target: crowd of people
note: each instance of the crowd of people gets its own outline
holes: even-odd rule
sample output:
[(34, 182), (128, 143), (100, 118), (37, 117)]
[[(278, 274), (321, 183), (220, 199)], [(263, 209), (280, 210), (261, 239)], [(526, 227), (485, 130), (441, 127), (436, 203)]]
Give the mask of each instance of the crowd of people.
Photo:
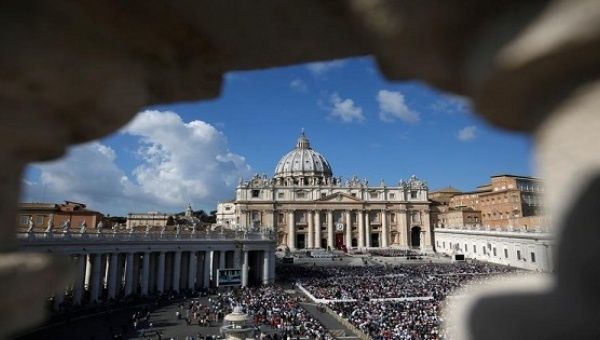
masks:
[[(441, 319), (440, 308), (447, 296), (452, 294), (453, 290), (482, 277), (513, 272), (513, 268), (500, 265), (478, 262), (440, 263), (421, 262), (392, 266), (329, 266), (325, 267), (309, 266), (291, 266), (279, 268), (281, 275), (301, 285), (317, 299), (330, 300), (329, 308), (373, 339), (440, 339), (447, 338), (440, 329)], [(420, 298), (415, 300), (401, 298)]]
[(344, 302), (331, 304), (330, 308), (339, 315), (346, 319), (371, 338), (376, 340), (391, 339), (405, 340), (422, 339), (436, 339), (445, 338), (445, 334), (440, 334), (440, 302), (437, 298), (430, 300), (402, 301), (390, 302), (392, 301), (365, 304), (364, 302)]
[(274, 339), (306, 338), (311, 339), (334, 339), (327, 329), (309, 314), (300, 304), (301, 298), (288, 293), (281, 285), (236, 289), (228, 294), (221, 294), (210, 300), (211, 306), (215, 312), (228, 314), (236, 306), (241, 306), (248, 315), (252, 316), (255, 326), (265, 326), (269, 331), (264, 333), (261, 338)]

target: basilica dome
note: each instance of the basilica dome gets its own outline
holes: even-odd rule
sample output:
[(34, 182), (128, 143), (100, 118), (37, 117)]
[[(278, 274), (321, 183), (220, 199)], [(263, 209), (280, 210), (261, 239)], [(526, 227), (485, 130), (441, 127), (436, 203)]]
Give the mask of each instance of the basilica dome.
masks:
[(297, 141), (296, 147), (281, 158), (276, 167), (274, 176), (275, 178), (296, 177), (311, 177), (328, 178), (332, 176), (332, 171), (328, 161), (326, 160), (324, 156), (314, 150), (310, 147), (310, 143), (303, 131)]

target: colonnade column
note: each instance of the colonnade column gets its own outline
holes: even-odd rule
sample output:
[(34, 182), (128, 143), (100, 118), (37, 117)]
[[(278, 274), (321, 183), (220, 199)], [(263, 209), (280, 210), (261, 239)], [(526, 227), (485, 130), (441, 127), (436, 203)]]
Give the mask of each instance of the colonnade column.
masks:
[(388, 235), (387, 220), (387, 216), (386, 211), (384, 208), (381, 212), (382, 233), (381, 247), (384, 248), (388, 247)]
[(313, 211), (307, 211), (308, 226), (307, 247), (310, 248), (314, 248), (314, 216)]
[(264, 252), (263, 265), (263, 284), (270, 284), (271, 282), (270, 272), (271, 264), (270, 266), (271, 258), (271, 251), (269, 250), (265, 250)]
[(197, 270), (197, 255), (195, 251), (191, 251), (189, 255), (189, 262), (188, 277), (188, 281), (187, 288), (192, 290), (195, 289), (196, 276)]
[(345, 211), (345, 220), (346, 224), (345, 237), (345, 244), (347, 249), (350, 249), (352, 246), (352, 235), (351, 216), (351, 211)]
[(180, 284), (181, 258), (181, 251), (179, 250), (174, 252), (173, 266), (172, 287), (175, 292), (179, 292), (180, 288)]
[(320, 218), (321, 214), (318, 210), (315, 213), (315, 223), (314, 244), (314, 248), (321, 248), (321, 222)]
[(290, 250), (295, 250), (296, 246), (295, 245), (295, 220), (294, 211), (292, 210), (288, 212), (288, 231), (287, 235), (288, 239), (288, 246)]
[(83, 296), (84, 288), (84, 282), (86, 270), (86, 255), (82, 254), (77, 257), (77, 270), (76, 275), (73, 292), (73, 305), (81, 305)]
[(113, 300), (116, 296), (117, 290), (117, 277), (118, 261), (119, 253), (111, 253), (110, 256), (109, 270), (108, 281), (108, 298)]
[(219, 256), (219, 268), (217, 269), (221, 269), (221, 270), (226, 268), (226, 252), (225, 250), (221, 250)]
[(90, 302), (97, 301), (99, 297), (101, 280), (101, 254), (92, 254), (92, 268), (90, 282), (91, 286), (90, 291)]
[(364, 218), (363, 211), (359, 210), (357, 215), (358, 223), (358, 245), (359, 249), (363, 249), (365, 247), (364, 240), (365, 235), (364, 230)]
[(369, 211), (365, 211), (365, 240), (366, 248), (370, 248), (371, 246), (371, 239), (370, 220)]
[(133, 274), (134, 258), (134, 254), (132, 253), (127, 253), (126, 260), (125, 284), (125, 293), (124, 291), (125, 296), (131, 295), (133, 290)]
[(335, 239), (333, 224), (333, 212), (332, 210), (328, 210), (327, 215), (327, 227), (328, 237), (327, 236), (328, 247), (332, 250), (336, 249), (335, 248), (335, 242), (334, 237)]
[(242, 282), (241, 286), (245, 288), (248, 284), (248, 252), (247, 250), (243, 250), (243, 254), (242, 273)]
[(142, 275), (141, 282), (141, 290), (140, 294), (143, 296), (148, 295), (149, 281), (150, 252), (144, 252), (143, 255)]
[(209, 287), (210, 275), (210, 266), (211, 262), (210, 255), (210, 251), (204, 251), (204, 255), (203, 274), (203, 285), (204, 289)]
[(164, 291), (165, 273), (165, 264), (166, 256), (165, 252), (160, 252), (158, 258), (158, 265), (157, 282), (156, 284), (158, 293), (162, 293)]

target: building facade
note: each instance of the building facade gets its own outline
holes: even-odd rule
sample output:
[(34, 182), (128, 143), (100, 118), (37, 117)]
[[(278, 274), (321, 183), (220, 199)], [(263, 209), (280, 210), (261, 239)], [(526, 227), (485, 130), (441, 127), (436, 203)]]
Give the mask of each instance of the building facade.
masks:
[(231, 227), (237, 224), (237, 219), (235, 211), (236, 211), (235, 206), (235, 201), (231, 201), (221, 202), (217, 205), (216, 222), (217, 225), (228, 227), (232, 228)]
[(548, 272), (553, 272), (555, 268), (554, 263), (555, 243), (552, 236), (546, 228), (529, 229), (521, 228), (514, 230), (496, 230), (476, 228), (435, 228), (435, 244), (436, 252), (451, 255), (462, 254), (467, 258), (496, 263), (529, 270)]
[(533, 216), (541, 216), (543, 213), (543, 201), (542, 197), (544, 190), (543, 183), (538, 179), (532, 177), (518, 176), (504, 174), (502, 175), (492, 176), (489, 184), (478, 187), (476, 191), (471, 192), (459, 193), (450, 198), (449, 203), (449, 209), (455, 209), (467, 207), (481, 212), (481, 224), (488, 227), (507, 229), (521, 226)]
[(281, 158), (277, 164), (273, 178), (257, 175), (248, 180), (241, 180), (236, 189), (235, 208), (235, 223), (237, 227), (252, 229), (266, 228), (275, 233), (278, 246), (292, 250), (307, 249), (357, 249), (397, 247), (402, 248), (418, 248), (426, 251), (432, 249), (432, 234), (430, 226), (428, 190), (425, 182), (413, 176), (407, 181), (401, 180), (396, 186), (388, 186), (383, 181), (371, 186), (366, 179), (351, 178), (344, 181), (341, 177), (335, 177), (329, 163), (325, 157), (311, 148), (308, 138), (302, 133), (297, 142), (296, 147)]
[(56, 227), (65, 230), (75, 229), (79, 230), (84, 223), (87, 228), (95, 229), (102, 220), (102, 228), (110, 228), (110, 223), (102, 213), (92, 210), (87, 209), (85, 204), (69, 201), (63, 203), (58, 204), (50, 203), (20, 203), (18, 207), (17, 224), (19, 230), (32, 228), (32, 231), (42, 231), (47, 229)]

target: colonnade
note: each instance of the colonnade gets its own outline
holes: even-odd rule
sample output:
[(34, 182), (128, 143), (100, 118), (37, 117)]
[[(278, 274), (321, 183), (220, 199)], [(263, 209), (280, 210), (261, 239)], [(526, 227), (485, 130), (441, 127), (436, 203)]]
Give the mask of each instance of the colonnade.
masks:
[(241, 286), (247, 286), (253, 277), (255, 283), (268, 284), (274, 282), (274, 250), (249, 250), (234, 248), (218, 250), (192, 250), (136, 251), (90, 252), (70, 255), (71, 259), (75, 262), (76, 272), (75, 279), (70, 286), (57, 292), (54, 298), (55, 308), (62, 303), (66, 295), (70, 296), (72, 304), (79, 305), (113, 299), (117, 299), (131, 295), (156, 295), (170, 291), (175, 293), (185, 290), (205, 289), (219, 285), (217, 277), (219, 269), (241, 269)]

